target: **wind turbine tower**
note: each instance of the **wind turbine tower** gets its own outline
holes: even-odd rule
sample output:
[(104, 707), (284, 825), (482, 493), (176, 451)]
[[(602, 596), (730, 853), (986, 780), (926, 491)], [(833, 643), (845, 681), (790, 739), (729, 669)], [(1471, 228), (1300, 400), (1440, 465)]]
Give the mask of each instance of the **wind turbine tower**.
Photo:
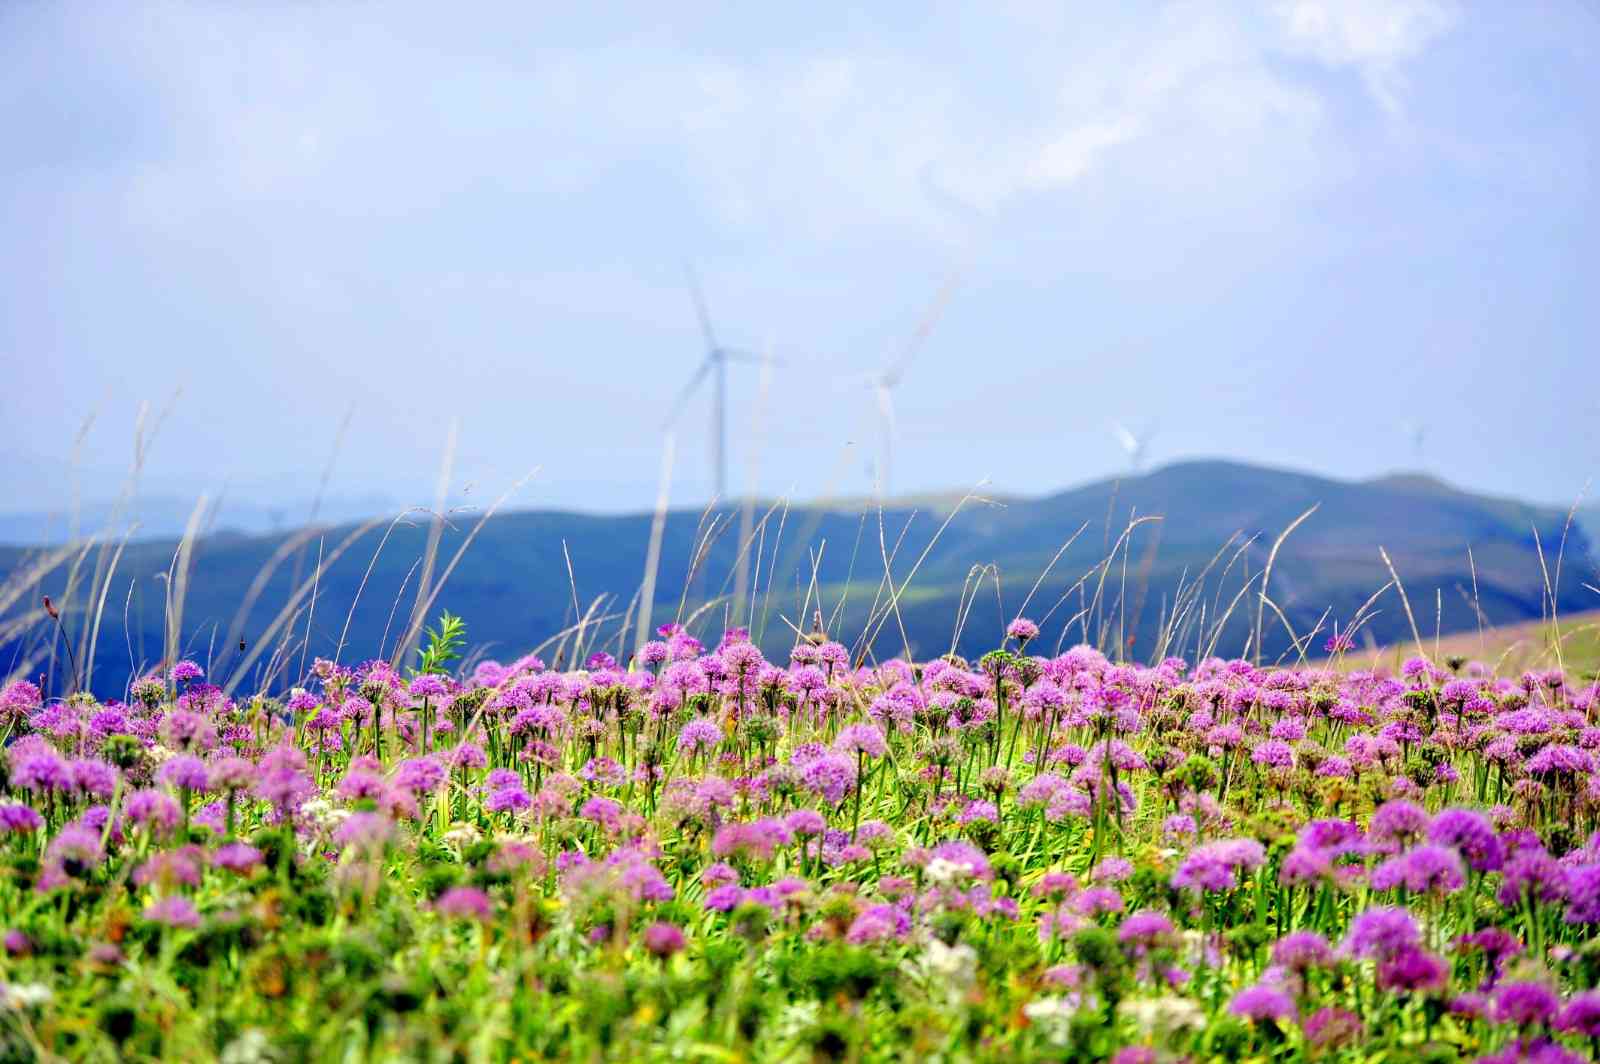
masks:
[(705, 345), (705, 357), (676, 398), (663, 426), (663, 430), (675, 423), (692, 397), (707, 377), (713, 378), (713, 398), (711, 416), (711, 461), (714, 490), (718, 499), (725, 498), (727, 489), (727, 366), (730, 361), (758, 364), (781, 365), (781, 361), (744, 349), (725, 346), (717, 339), (698, 278), (691, 267), (685, 266), (686, 277)]

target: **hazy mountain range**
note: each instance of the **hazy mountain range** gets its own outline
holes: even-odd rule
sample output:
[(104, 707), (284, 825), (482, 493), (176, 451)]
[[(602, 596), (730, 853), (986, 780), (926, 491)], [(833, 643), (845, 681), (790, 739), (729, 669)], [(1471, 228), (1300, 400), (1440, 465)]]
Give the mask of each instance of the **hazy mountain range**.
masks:
[[(731, 620), (742, 541), (747, 585), (757, 589), (737, 615), (774, 656), (815, 623), (818, 602), (827, 634), (879, 655), (989, 650), (1006, 620), (1023, 610), (1044, 625), (1041, 649), (1089, 641), (1143, 660), (1157, 653), (1251, 652), (1258, 621), (1265, 658), (1319, 652), (1333, 622), (1345, 626), (1398, 574), (1406, 600), (1391, 587), (1370, 603), (1359, 639), (1380, 642), (1539, 617), (1552, 596), (1563, 611), (1600, 607), (1593, 540), (1561, 510), (1464, 492), (1432, 478), (1410, 475), (1350, 482), (1226, 461), (1176, 463), (1139, 476), (1104, 480), (1040, 498), (990, 500), (943, 497), (889, 505), (753, 506), (749, 540), (742, 540), (740, 511), (672, 510), (663, 521), (652, 625), (690, 615), (709, 642)], [(390, 654), (406, 626), (423, 572), (431, 522), (425, 517), (277, 533), (214, 532), (194, 544), (178, 636), (179, 651), (244, 686), (299, 677), (302, 659), (320, 655), (351, 661)], [(625, 658), (636, 640), (636, 599), (644, 577), (654, 515), (595, 516), (555, 510), (498, 513), (481, 527), (453, 569), (429, 614), (446, 608), (465, 617), (472, 646), (501, 659), (523, 653), (586, 617), (582, 653), (605, 648)], [(112, 549), (82, 554), (76, 593), (66, 595), (71, 559), (63, 559), (10, 610), (33, 608), (41, 591), (66, 601), (65, 630), (85, 650), (87, 586), (104, 592), (92, 685), (107, 694), (164, 657), (165, 604), (178, 543), (171, 537), (130, 544), (104, 580)], [(41, 624), (3, 644), (0, 671), (38, 673), (50, 667)], [(454, 513), (441, 529), (434, 585), (478, 521), (475, 513)], [(42, 547), (3, 547), (0, 570), (16, 578), (48, 554)], [(1279, 546), (1264, 602), (1259, 580), (1279, 535), (1313, 506), (1313, 512)], [(572, 653), (570, 638), (545, 654)]]

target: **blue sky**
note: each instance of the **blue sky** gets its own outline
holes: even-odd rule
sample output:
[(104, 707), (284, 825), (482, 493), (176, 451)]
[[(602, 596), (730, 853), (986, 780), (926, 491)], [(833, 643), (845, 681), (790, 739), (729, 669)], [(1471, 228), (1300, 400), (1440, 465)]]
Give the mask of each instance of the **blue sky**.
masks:
[[(617, 511), (651, 506), (662, 461), (661, 419), (702, 352), (681, 263), (696, 263), (723, 341), (778, 352), (790, 365), (770, 375), (733, 367), (732, 483), (804, 497), (868, 490), (883, 435), (863, 375), (895, 358), (952, 270), (965, 279), (896, 390), (895, 492), (991, 483), (997, 491), (1044, 493), (1124, 466), (1107, 419), (1157, 426), (1152, 459), (1225, 455), (1359, 478), (1414, 464), (1402, 420), (1426, 423), (1425, 467), (1464, 486), (1569, 502), (1600, 467), (1597, 145), (1600, 133), (1600, 7), (1586, 1), (1458, 4), (1437, 0), (1288, 0), (1280, 3), (874, 5), (869, 12), (685, 3), (583, 11), (534, 4), (10, 4), (0, 7), (0, 220), (10, 253), (0, 260), (0, 349), (9, 363), (0, 428), (8, 509), (59, 506), (80, 425), (80, 491), (108, 494), (130, 461), (141, 402), (168, 412), (148, 456), (148, 490), (275, 499), (311, 496), (347, 410), (355, 410), (330, 485), (335, 494), (428, 499), (453, 422), (459, 423), (452, 491), (489, 497), (537, 466), (518, 502)], [(707, 392), (678, 423), (672, 498), (687, 503), (708, 494)]]

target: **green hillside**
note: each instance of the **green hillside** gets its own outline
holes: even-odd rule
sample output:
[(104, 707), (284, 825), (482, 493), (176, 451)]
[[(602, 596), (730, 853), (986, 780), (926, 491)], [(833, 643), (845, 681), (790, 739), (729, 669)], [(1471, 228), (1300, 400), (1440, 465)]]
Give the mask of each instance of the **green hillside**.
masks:
[[(1565, 512), (1469, 494), (1420, 476), (1349, 483), (1239, 463), (1181, 462), (1138, 477), (1102, 481), (1042, 498), (998, 500), (940, 498), (878, 510), (862, 503), (810, 509), (755, 505), (748, 551), (756, 597), (737, 614), (772, 654), (793, 641), (792, 624), (810, 628), (820, 605), (828, 632), (866, 654), (969, 652), (992, 645), (999, 628), (1025, 607), (1044, 627), (1041, 650), (1087, 641), (1137, 657), (1251, 649), (1259, 611), (1264, 660), (1297, 656), (1291, 629), (1315, 657), (1334, 620), (1345, 627), (1391, 579), (1380, 546), (1403, 583), (1412, 618), (1393, 587), (1370, 604), (1359, 638), (1383, 644), (1448, 631), (1540, 617), (1547, 573), (1564, 612), (1600, 604), (1589, 540), (1573, 529), (1562, 548)], [(407, 625), (423, 571), (431, 519), (423, 514), (288, 536), (214, 535), (194, 544), (178, 634), (179, 650), (246, 687), (294, 680), (315, 655), (353, 660), (391, 652)], [(529, 510), (495, 515), (479, 530), (434, 603), (466, 618), (473, 645), (488, 656), (516, 656), (555, 636), (545, 656), (605, 649), (626, 656), (650, 538), (651, 514), (609, 517)], [(130, 544), (107, 582), (111, 548), (56, 557), (41, 549), (0, 548), (0, 569), (11, 576), (5, 672), (49, 671), (53, 626), (37, 607), (40, 592), (65, 602), (64, 630), (87, 657), (89, 587), (105, 595), (93, 665), (96, 690), (119, 692), (129, 676), (164, 657), (166, 603), (178, 544), (165, 540)], [(653, 623), (686, 618), (709, 639), (733, 619), (741, 515), (672, 510), (664, 523)], [(451, 514), (441, 533), (434, 583), (473, 530), (478, 514)], [(1318, 508), (1281, 544), (1264, 605), (1256, 591), (1276, 538), (1313, 505)], [(580, 650), (559, 635), (587, 614)], [(240, 617), (241, 603), (258, 580), (256, 604)], [(887, 553), (896, 595), (884, 580)]]

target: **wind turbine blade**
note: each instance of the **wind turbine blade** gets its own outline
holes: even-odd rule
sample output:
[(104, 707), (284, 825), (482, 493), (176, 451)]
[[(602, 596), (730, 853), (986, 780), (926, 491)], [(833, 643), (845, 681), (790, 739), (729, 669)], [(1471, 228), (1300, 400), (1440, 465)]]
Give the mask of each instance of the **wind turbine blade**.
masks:
[(692, 265), (686, 262), (684, 268), (687, 281), (708, 352), (715, 352), (718, 347), (698, 276)]
[(958, 270), (952, 272), (936, 294), (934, 299), (920, 321), (898, 359), (891, 363), (883, 374), (885, 384), (891, 387), (898, 384), (912, 358), (916, 355), (931, 333), (963, 279), (962, 271)]
[(695, 391), (710, 373), (714, 362), (708, 358), (691, 377), (688, 382), (675, 399), (669, 414), (662, 424), (663, 429), (670, 427), (680, 416), (685, 406)]
[(885, 384), (879, 383), (874, 390), (879, 412), (884, 422), (887, 434), (891, 438), (897, 434), (897, 425), (890, 387)]
[(1120, 446), (1131, 455), (1140, 448), (1140, 442), (1121, 422), (1111, 421), (1110, 426), (1112, 432), (1117, 439)]

